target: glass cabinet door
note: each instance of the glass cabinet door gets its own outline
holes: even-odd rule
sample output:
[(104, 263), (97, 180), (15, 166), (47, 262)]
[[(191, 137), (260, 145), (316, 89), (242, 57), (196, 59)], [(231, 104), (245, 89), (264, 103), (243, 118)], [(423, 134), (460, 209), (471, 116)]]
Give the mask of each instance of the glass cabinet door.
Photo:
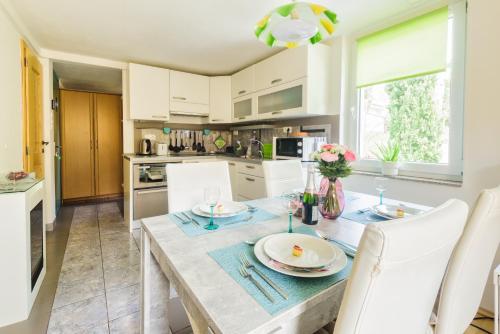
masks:
[(233, 118), (238, 119), (246, 119), (252, 116), (252, 99), (253, 98), (249, 97), (247, 99), (236, 101), (233, 102)]
[(281, 111), (292, 109), (301, 108), (303, 107), (303, 84), (288, 88), (271, 93), (259, 96), (258, 99), (258, 115), (277, 113)]

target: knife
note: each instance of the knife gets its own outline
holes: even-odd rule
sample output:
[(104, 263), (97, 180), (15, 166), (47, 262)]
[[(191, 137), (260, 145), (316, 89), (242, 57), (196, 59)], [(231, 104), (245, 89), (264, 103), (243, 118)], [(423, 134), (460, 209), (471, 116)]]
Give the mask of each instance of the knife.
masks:
[(194, 217), (187, 213), (183, 212), (182, 213), (183, 215), (187, 217), (189, 222), (191, 222), (199, 227), (201, 227), (201, 226), (194, 218)]
[(172, 214), (179, 220), (180, 220), (182, 224), (188, 224), (189, 222), (189, 220), (187, 221), (176, 213)]

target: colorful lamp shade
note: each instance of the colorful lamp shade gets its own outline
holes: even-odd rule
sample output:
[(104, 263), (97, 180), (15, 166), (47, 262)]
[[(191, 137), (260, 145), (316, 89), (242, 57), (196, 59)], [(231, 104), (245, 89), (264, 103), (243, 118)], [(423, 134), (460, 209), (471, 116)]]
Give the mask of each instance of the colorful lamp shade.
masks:
[(313, 44), (317, 43), (333, 34), (334, 30), (334, 26), (337, 22), (337, 15), (323, 6), (316, 4), (301, 2), (293, 2), (277, 8), (260, 20), (255, 27), (255, 35), (263, 42), (272, 47), (286, 47), (291, 48), (308, 43)]

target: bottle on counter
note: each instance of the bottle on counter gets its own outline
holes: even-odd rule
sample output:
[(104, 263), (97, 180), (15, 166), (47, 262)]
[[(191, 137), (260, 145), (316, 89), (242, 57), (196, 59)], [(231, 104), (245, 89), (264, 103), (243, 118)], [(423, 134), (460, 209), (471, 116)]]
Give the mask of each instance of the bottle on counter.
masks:
[(318, 209), (319, 199), (316, 188), (315, 183), (315, 165), (308, 165), (308, 174), (307, 181), (303, 196), (302, 205), (303, 203), (302, 220), (303, 223), (309, 225), (316, 225), (318, 222)]

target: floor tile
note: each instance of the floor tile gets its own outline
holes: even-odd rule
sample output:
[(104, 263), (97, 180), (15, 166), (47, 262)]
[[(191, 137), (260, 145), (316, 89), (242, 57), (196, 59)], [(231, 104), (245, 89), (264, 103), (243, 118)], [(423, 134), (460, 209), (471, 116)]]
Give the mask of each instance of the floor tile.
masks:
[(59, 281), (68, 283), (84, 279), (90, 280), (91, 279), (98, 279), (103, 277), (102, 261), (100, 256), (92, 259), (87, 259), (82, 262), (77, 263), (73, 263), (63, 262), (63, 264), (59, 278)]
[(104, 281), (103, 276), (99, 278), (85, 279), (77, 280), (69, 282), (60, 281), (58, 285), (53, 305), (53, 308), (57, 308), (93, 297), (105, 294), (104, 285)]
[(120, 253), (116, 253), (111, 256), (103, 256), (103, 265), (104, 269), (111, 269), (119, 267), (132, 266), (140, 266), (140, 252), (136, 249), (132, 250), (126, 250)]
[(110, 331), (111, 334), (140, 334), (140, 318), (139, 311), (135, 313), (131, 314), (114, 320), (109, 323)]
[(77, 334), (109, 334), (109, 324), (107, 323), (92, 328), (83, 330)]
[(106, 289), (110, 289), (126, 287), (140, 282), (140, 266), (136, 265), (128, 265), (124, 266), (120, 266), (107, 269), (104, 270), (104, 276), (106, 287)]
[(108, 316), (110, 321), (139, 311), (139, 307), (140, 285), (136, 284), (131, 286), (123, 288), (117, 289), (113, 289), (107, 290), (106, 294), (108, 311)]
[(73, 333), (92, 328), (106, 324), (108, 320), (107, 315), (105, 296), (103, 295), (78, 302), (59, 308), (53, 310), (52, 312), (47, 334), (69, 333)]

